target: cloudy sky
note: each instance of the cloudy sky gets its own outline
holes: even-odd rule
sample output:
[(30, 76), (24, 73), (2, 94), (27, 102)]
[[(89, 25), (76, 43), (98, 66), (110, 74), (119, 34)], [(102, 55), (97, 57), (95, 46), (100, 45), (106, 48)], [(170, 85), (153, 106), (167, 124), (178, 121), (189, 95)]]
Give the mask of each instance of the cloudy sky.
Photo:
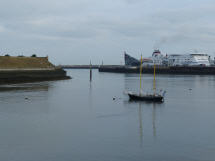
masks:
[(11, 55), (31, 55), (35, 53), (39, 56), (44, 56), (48, 55), (51, 61), (55, 64), (88, 64), (90, 60), (95, 64), (101, 64), (102, 60), (106, 64), (119, 64), (123, 62), (123, 52), (125, 51), (134, 56), (139, 58), (141, 53), (145, 56), (150, 56), (154, 48), (158, 48), (164, 53), (187, 53), (195, 51), (205, 52), (215, 57), (215, 23), (214, 19), (215, 11), (215, 0), (116, 0), (15, 0), (0, 0), (0, 54), (4, 55), (7, 53)]

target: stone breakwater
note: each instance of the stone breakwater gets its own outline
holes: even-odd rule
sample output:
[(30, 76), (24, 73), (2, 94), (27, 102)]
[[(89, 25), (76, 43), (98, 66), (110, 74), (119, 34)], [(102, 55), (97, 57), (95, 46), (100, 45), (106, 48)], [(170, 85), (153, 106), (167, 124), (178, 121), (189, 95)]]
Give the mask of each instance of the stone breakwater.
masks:
[(66, 79), (70, 79), (70, 77), (66, 75), (66, 71), (65, 71), (62, 69), (55, 69), (49, 70), (41, 69), (43, 70), (36, 69), (38, 70), (27, 69), (29, 70), (0, 70), (0, 84), (4, 84), (19, 83), (33, 82), (42, 81), (62, 80)]

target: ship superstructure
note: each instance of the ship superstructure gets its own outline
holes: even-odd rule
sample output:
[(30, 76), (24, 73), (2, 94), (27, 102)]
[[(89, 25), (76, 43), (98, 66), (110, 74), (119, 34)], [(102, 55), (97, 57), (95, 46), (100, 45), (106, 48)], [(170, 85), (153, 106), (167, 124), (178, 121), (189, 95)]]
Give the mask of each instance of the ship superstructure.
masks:
[(160, 51), (161, 50), (154, 50), (154, 53), (153, 51), (151, 59), (153, 60), (153, 64), (158, 65), (162, 65), (163, 57), (163, 56)]
[(152, 56), (147, 58), (143, 58), (143, 66), (151, 66), (155, 64), (155, 65), (162, 66), (163, 64), (163, 59), (164, 57), (159, 50), (154, 50), (154, 53), (153, 51)]
[(172, 54), (167, 57), (168, 62), (168, 66), (210, 66), (209, 57), (207, 54), (190, 54), (184, 55), (176, 54)]

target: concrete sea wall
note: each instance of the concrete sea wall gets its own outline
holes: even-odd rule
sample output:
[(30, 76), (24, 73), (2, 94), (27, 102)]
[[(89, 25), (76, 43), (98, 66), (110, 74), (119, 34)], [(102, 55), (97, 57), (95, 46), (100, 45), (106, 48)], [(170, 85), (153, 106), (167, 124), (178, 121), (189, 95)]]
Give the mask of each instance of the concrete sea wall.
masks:
[(41, 69), (31, 70), (16, 70), (12, 69), (14, 70), (0, 70), (0, 84), (5, 84), (18, 83), (33, 82), (40, 81), (44, 81), (57, 80), (70, 79), (70, 77), (66, 75), (66, 71), (65, 71), (62, 69), (53, 69), (49, 70), (47, 69), (39, 70)]
[[(159, 66), (161, 67), (156, 67), (156, 73), (159, 74), (180, 74), (197, 75), (215, 75), (215, 67), (202, 67), (198, 66), (194, 67), (163, 67)], [(122, 73), (139, 73), (140, 71), (141, 70), (137, 67), (133, 67), (119, 66), (100, 66), (99, 68), (99, 72), (105, 72)], [(145, 73), (152, 74), (154, 71), (153, 67), (143, 67), (143, 68), (142, 72)]]

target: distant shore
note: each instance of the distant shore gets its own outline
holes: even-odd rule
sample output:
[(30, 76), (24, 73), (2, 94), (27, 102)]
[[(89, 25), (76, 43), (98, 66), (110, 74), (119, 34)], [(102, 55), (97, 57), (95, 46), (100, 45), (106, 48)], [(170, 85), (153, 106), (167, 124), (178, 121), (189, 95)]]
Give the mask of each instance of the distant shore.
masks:
[(93, 66), (89, 65), (59, 65), (61, 66), (57, 66), (62, 68), (65, 69), (90, 69), (90, 68), (94, 69), (98, 69), (100, 65), (91, 65)]
[(114, 67), (124, 67), (124, 65), (91, 65), (93, 66), (89, 65), (59, 65), (61, 66), (57, 66), (64, 69), (91, 69), (89, 68), (95, 69), (99, 69), (101, 67), (109, 67), (107, 68), (111, 67), (109, 68)]
[[(215, 75), (215, 66), (206, 67), (206, 66), (164, 66), (157, 66), (156, 69), (156, 73), (159, 74), (175, 74), (194, 75)], [(93, 66), (87, 65), (61, 65), (63, 66), (58, 66), (64, 69), (90, 69), (90, 68), (94, 69), (98, 69), (99, 72), (103, 72), (120, 73), (139, 73), (140, 70), (139, 67), (134, 67), (122, 65), (91, 65)], [(148, 74), (152, 74), (154, 71), (153, 66), (144, 66), (142, 72)]]

